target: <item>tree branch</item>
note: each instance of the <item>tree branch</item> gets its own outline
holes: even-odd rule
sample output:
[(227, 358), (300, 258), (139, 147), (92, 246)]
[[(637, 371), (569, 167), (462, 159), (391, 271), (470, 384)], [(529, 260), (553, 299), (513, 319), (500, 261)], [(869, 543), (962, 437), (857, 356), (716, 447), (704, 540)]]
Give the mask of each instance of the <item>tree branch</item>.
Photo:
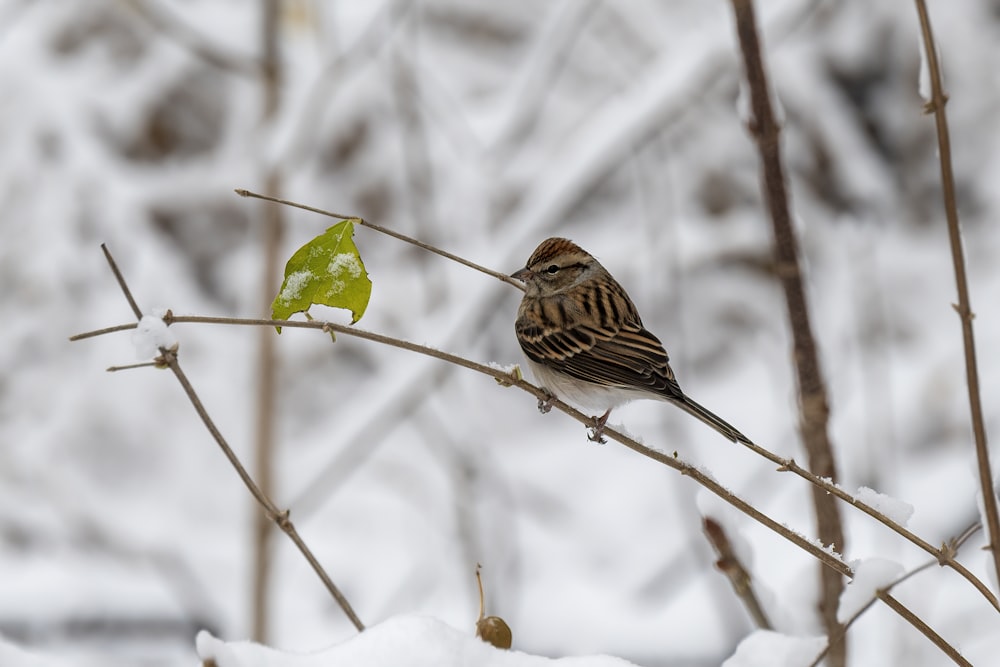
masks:
[[(807, 300), (798, 258), (799, 244), (792, 222), (779, 141), (780, 128), (774, 114), (751, 0), (732, 0), (738, 34), (750, 92), (749, 130), (758, 147), (763, 174), (764, 197), (771, 217), (777, 271), (784, 293), (793, 337), (794, 357), (799, 395), (800, 429), (812, 473), (835, 481), (837, 477), (834, 455), (828, 432), (829, 406), (809, 316)], [(842, 552), (846, 544), (838, 504), (828, 495), (813, 485), (813, 498), (820, 541)], [(821, 568), (820, 610), (828, 636), (834, 636), (841, 629), (836, 617), (839, 598), (843, 590), (843, 579), (828, 568)], [(834, 667), (846, 666), (846, 644), (841, 642), (831, 649), (830, 664)]]
[[(849, 628), (856, 621), (884, 595), (901, 583), (934, 566), (938, 561), (931, 560), (905, 573), (885, 587), (876, 591), (876, 595), (843, 624), (841, 632), (837, 636), (828, 637), (827, 647), (819, 653), (809, 667), (818, 667), (832, 646), (843, 640)], [(947, 549), (955, 554), (961, 547), (981, 526), (977, 523), (964, 530), (960, 536), (949, 541)], [(965, 665), (970, 665), (950, 644), (944, 646), (935, 642), (956, 664)]]
[[(943, 549), (938, 549), (904, 527), (851, 495), (831, 481), (832, 477), (815, 474), (800, 466), (792, 459), (787, 459), (751, 442), (739, 443), (757, 454), (777, 464), (779, 471), (789, 471), (807, 481), (820, 491), (814, 490), (814, 496), (828, 494), (847, 502), (885, 525), (932, 556), (943, 566), (949, 567), (957, 572), (978, 590), (996, 610), (1000, 612), (1000, 602), (989, 587)], [(454, 261), (496, 278), (523, 290), (523, 285), (506, 275), (476, 264), (426, 243), (361, 219), (336, 213), (295, 202), (253, 192), (238, 188), (235, 192), (241, 196), (256, 198), (286, 205), (338, 219), (355, 219), (360, 224)], [(206, 320), (174, 317), (173, 322)], [(110, 331), (101, 330), (94, 335)]]
[[(219, 317), (172, 316), (169, 312), (163, 320), (169, 324), (183, 322), (315, 329), (373, 341), (436, 358), (490, 376), (505, 386), (515, 386), (554, 407), (586, 426), (593, 427), (593, 418), (552, 397), (547, 391), (526, 381), (517, 373), (511, 373), (495, 367), (478, 363), (440, 350), (349, 326), (327, 322), (311, 321), (228, 318)], [(831, 548), (819, 546), (811, 540), (764, 514), (693, 465), (679, 458), (645, 446), (634, 439), (612, 428), (604, 428), (604, 435), (632, 450), (689, 477), (740, 511), (809, 554), (828, 568), (840, 575), (851, 576), (852, 570)], [(915, 617), (911, 619), (900, 612), (901, 604), (890, 596), (881, 598), (936, 644), (948, 645), (934, 630)], [(95, 331), (72, 337), (77, 340), (96, 335)], [(309, 553), (310, 564), (315, 562)]]
[(1000, 516), (997, 505), (997, 493), (994, 487), (981, 402), (973, 327), (974, 314), (971, 306), (952, 167), (950, 139), (945, 107), (948, 99), (943, 90), (936, 46), (928, 13), (924, 0), (915, 0), (920, 23), (931, 89), (931, 98), (924, 109), (929, 113), (933, 113), (935, 117), (943, 197), (959, 302), (955, 307), (960, 319), (965, 356), (965, 364), (968, 394), (980, 483), (985, 513), (987, 548), (991, 553), (997, 579), (1000, 582)]
[(758, 628), (768, 630), (773, 628), (754, 590), (752, 578), (734, 549), (726, 531), (722, 524), (708, 516), (704, 516), (702, 520), (703, 532), (717, 554), (716, 568), (727, 577), (736, 595), (745, 606)]
[(503, 273), (493, 270), (414, 238), (368, 221), (356, 216), (345, 215), (310, 206), (292, 201), (258, 193), (244, 189), (235, 189), (235, 193), (243, 197), (254, 198), (286, 205), (340, 220), (353, 220), (359, 225), (387, 235), (443, 257), (502, 281), (524, 292), (524, 286), (518, 281)]
[[(267, 516), (285, 532), (310, 564), (327, 589), (355, 627), (360, 631), (364, 630), (364, 626), (345, 597), (333, 582), (298, 533), (290, 519), (288, 510), (279, 510), (267, 495), (263, 493), (248, 473), (211, 418), (187, 377), (182, 370), (177, 358), (177, 346), (172, 349), (159, 348), (160, 355), (155, 361), (173, 372), (205, 426), (234, 468), (246, 487), (265, 511)], [(122, 291), (137, 318), (141, 319), (142, 315), (121, 272), (106, 245), (102, 243), (101, 248)]]
[[(507, 372), (428, 347), (350, 326), (318, 321), (254, 319), (198, 316), (179, 316), (169, 313), (163, 318), (168, 325), (178, 323), (193, 323), (315, 329), (333, 332), (384, 344), (439, 359), (464, 368), (489, 375), (504, 384), (514, 384), (541, 399), (549, 398), (548, 394), (528, 382), (514, 383)], [(792, 472), (823, 492), (846, 502), (875, 519), (930, 555), (941, 565), (951, 568), (973, 585), (994, 608), (1000, 611), (1000, 603), (987, 586), (956, 559), (954, 551), (948, 548), (937, 548), (869, 505), (854, 497), (839, 486), (804, 469), (791, 459), (786, 459), (752, 442), (742, 444), (755, 453), (777, 464), (779, 471)], [(134, 324), (125, 324), (73, 335), (69, 340), (74, 341), (136, 328)], [(588, 426), (592, 425), (592, 419), (578, 412), (578, 420)], [(565, 405), (558, 402), (553, 405)]]

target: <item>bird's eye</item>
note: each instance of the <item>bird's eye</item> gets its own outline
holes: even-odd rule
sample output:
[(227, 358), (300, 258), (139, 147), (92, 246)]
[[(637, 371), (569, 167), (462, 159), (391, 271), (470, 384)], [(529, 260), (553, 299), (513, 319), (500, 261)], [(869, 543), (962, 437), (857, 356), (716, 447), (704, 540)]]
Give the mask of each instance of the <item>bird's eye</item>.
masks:
[(544, 270), (548, 273), (548, 274), (553, 275), (557, 273), (560, 269), (559, 265), (553, 264), (549, 266)]

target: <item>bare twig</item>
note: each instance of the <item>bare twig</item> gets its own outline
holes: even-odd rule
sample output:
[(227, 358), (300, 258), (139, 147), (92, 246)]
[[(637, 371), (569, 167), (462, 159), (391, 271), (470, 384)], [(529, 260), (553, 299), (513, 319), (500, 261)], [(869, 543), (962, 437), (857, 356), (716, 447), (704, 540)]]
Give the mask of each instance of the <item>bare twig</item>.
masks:
[(523, 291), (524, 287), (520, 282), (503, 273), (495, 271), (465, 259), (459, 256), (390, 229), (381, 226), (358, 217), (340, 214), (288, 200), (266, 195), (243, 189), (235, 189), (236, 194), (245, 197), (255, 198), (278, 203), (297, 208), (329, 217), (344, 220), (352, 219), (361, 225), (441, 256), (507, 283)]
[[(595, 419), (554, 398), (545, 390), (532, 384), (515, 374), (436, 349), (350, 326), (313, 320), (307, 321), (184, 316), (180, 317), (169, 316), (163, 320), (168, 324), (184, 322), (315, 329), (373, 341), (432, 357), (490, 376), (506, 386), (515, 386), (554, 407), (588, 427), (592, 427)], [(612, 428), (605, 428), (603, 434), (642, 455), (677, 471), (693, 480), (748, 516), (809, 554), (833, 571), (845, 576), (851, 576), (851, 569), (834, 551), (819, 546), (812, 541), (756, 509), (752, 504), (737, 496), (695, 466), (679, 458), (645, 446), (634, 439)], [(937, 645), (951, 646), (928, 626), (917, 618), (887, 593), (883, 600)], [(94, 331), (72, 338), (76, 340), (93, 336)], [(212, 424), (209, 428), (213, 435), (218, 432)], [(198, 413), (208, 419), (203, 407)], [(285, 511), (282, 518), (290, 525)], [(176, 365), (176, 356), (171, 359)], [(309, 553), (310, 563), (314, 562)]]
[[(1000, 602), (986, 584), (945, 551), (937, 548), (867, 504), (857, 499), (826, 477), (807, 470), (791, 459), (787, 459), (751, 442), (740, 442), (743, 446), (778, 465), (778, 470), (791, 472), (805, 480), (823, 493), (843, 500), (882, 523), (935, 558), (940, 564), (956, 571), (979, 591), (995, 610), (1000, 611)], [(421, 241), (416, 240), (359, 219), (361, 224), (416, 245), (422, 248), (476, 269), (523, 289), (521, 285), (504, 274), (476, 265)], [(351, 219), (352, 217), (266, 195), (238, 189), (237, 194), (288, 205), (339, 219)], [(76, 335), (70, 340), (78, 340), (86, 337), (119, 331), (120, 326)], [(203, 319), (173, 317), (172, 322), (191, 321), (206, 321)], [(324, 470), (322, 478), (329, 479), (329, 471)], [(302, 496), (312, 495), (310, 490)]]
[[(176, 351), (160, 347), (157, 362), (170, 369), (174, 374), (206, 427), (234, 468), (247, 488), (265, 511), (267, 516), (279, 526), (288, 536), (307, 560), (333, 597), (355, 627), (360, 631), (364, 630), (364, 626), (345, 597), (333, 582), (298, 533), (290, 519), (288, 510), (280, 510), (258, 487), (214, 423), (178, 362)], [(142, 319), (142, 314), (136, 303), (126, 282), (109, 250), (104, 243), (102, 249), (111, 269), (117, 280), (122, 291), (138, 319)]]
[(141, 320), (143, 315), (130, 291), (124, 278), (110, 252), (106, 244), (102, 243), (100, 247), (131, 309), (137, 320)]
[(958, 295), (958, 304), (954, 306), (960, 318), (964, 348), (967, 385), (977, 461), (987, 529), (987, 548), (991, 553), (997, 579), (1000, 582), (1000, 516), (997, 505), (997, 493), (994, 487), (981, 402), (973, 327), (974, 314), (971, 306), (957, 206), (951, 156), (950, 139), (946, 113), (947, 96), (943, 90), (939, 63), (929, 15), (924, 0), (915, 0), (920, 23), (931, 89), (931, 98), (924, 109), (929, 113), (933, 113), (935, 117), (943, 196)]
[[(823, 491), (848, 503), (883, 524), (933, 557), (938, 564), (953, 569), (975, 587), (994, 608), (1000, 611), (1000, 603), (987, 586), (955, 558), (954, 551), (948, 548), (936, 548), (928, 542), (867, 504), (859, 500), (839, 486), (804, 469), (792, 459), (786, 459), (752, 442), (742, 444), (755, 453), (777, 464), (779, 471), (791, 472)], [(355, 327), (315, 321), (247, 319), (237, 318), (194, 316), (176, 316), (171, 313), (164, 319), (168, 324), (181, 323), (193, 323), (284, 327), (329, 330), (417, 352), (426, 356), (438, 358), (475, 371), (487, 368), (492, 377), (505, 380), (509, 379), (503, 372), (430, 348), (374, 333)], [(135, 328), (135, 324), (126, 324), (73, 335), (69, 340), (74, 341)], [(534, 394), (541, 399), (545, 394)], [(591, 425), (589, 417), (585, 424)]]
[(74, 342), (90, 338), (102, 336), (108, 334), (135, 329), (137, 325), (134, 323), (123, 324), (104, 328), (81, 333), (69, 337), (69, 341)]
[(902, 525), (852, 495), (836, 484), (809, 471), (798, 464), (792, 459), (787, 459), (751, 442), (739, 443), (761, 456), (779, 465), (777, 471), (792, 473), (807, 481), (816, 488), (851, 505), (889, 528), (933, 557), (940, 566), (949, 567), (966, 579), (996, 610), (1000, 612), (1000, 602), (997, 597), (982, 580), (977, 577), (960, 562), (955, 559), (955, 553), (947, 548), (937, 548)]
[(762, 629), (772, 629), (771, 624), (754, 590), (751, 576), (733, 548), (730, 539), (722, 525), (710, 517), (706, 516), (702, 519), (703, 531), (716, 552), (718, 559), (714, 565), (727, 577), (737, 596), (744, 605), (758, 627)]
[[(552, 397), (550, 393), (507, 371), (467, 359), (444, 351), (351, 326), (313, 320), (281, 320), (167, 315), (163, 320), (169, 324), (186, 322), (191, 323), (218, 324), (314, 329), (372, 341), (439, 359), (491, 377), (508, 386), (515, 386), (550, 404), (588, 427), (593, 427), (593, 418)], [(644, 446), (633, 439), (611, 428), (606, 428), (603, 433), (634, 451), (668, 466), (693, 479), (742, 511), (784, 537), (836, 571), (849, 576), (850, 568), (836, 555), (768, 517), (693, 466), (676, 457)], [(248, 475), (244, 481), (252, 483)]]
[(150, 367), (159, 368), (161, 367), (160, 363), (156, 361), (151, 361), (149, 362), (143, 362), (124, 365), (119, 365), (111, 366), (106, 369), (107, 372), (116, 372)]
[[(946, 655), (956, 664), (965, 667), (973, 667), (972, 663), (965, 659), (957, 649), (935, 632), (921, 619), (913, 612), (887, 592), (879, 591), (878, 596), (881, 601), (929, 639)], [(843, 646), (843, 640), (837, 644)]]
[[(828, 431), (829, 406), (811, 325), (798, 257), (798, 241), (792, 222), (779, 143), (780, 129), (772, 108), (769, 84), (764, 66), (752, 0), (732, 0), (740, 44), (750, 91), (750, 131), (757, 144), (763, 172), (763, 189), (772, 224), (775, 262), (784, 293), (793, 336), (794, 356), (799, 394), (800, 428), (811, 472), (836, 481), (836, 466)], [(839, 506), (832, 497), (813, 485), (813, 502), (816, 513), (819, 538), (842, 552), (845, 544)], [(841, 627), (836, 618), (838, 602), (844, 585), (841, 577), (827, 568), (822, 568), (820, 609), (828, 637), (835, 635)], [(846, 666), (846, 645), (841, 642), (831, 649), (830, 664), (834, 667)]]
[[(903, 574), (886, 586), (878, 590), (873, 598), (854, 614), (843, 625), (841, 631), (838, 635), (829, 637), (827, 645), (817, 656), (809, 667), (817, 667), (828, 653), (830, 647), (842, 641), (848, 630), (867, 610), (871, 608), (880, 597), (901, 583), (939, 563), (935, 560), (931, 560)], [(967, 540), (981, 528), (981, 524), (975, 523), (962, 532), (960, 536), (949, 541), (947, 549), (955, 554)], [(958, 655), (959, 661), (949, 653), (949, 656), (961, 664), (968, 664)]]

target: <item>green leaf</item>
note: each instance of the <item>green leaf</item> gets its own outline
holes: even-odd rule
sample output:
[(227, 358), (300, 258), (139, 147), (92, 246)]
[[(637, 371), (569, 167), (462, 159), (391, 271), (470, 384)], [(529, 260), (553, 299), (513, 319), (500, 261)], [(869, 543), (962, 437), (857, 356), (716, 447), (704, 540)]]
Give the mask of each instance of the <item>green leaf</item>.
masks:
[(370, 298), (372, 285), (358, 251), (352, 239), (356, 218), (346, 220), (333, 226), (300, 248), (287, 262), (281, 289), (272, 304), (272, 319), (286, 319), (297, 312), (307, 313), (310, 305), (317, 304), (350, 310), (352, 314), (352, 324), (357, 322), (363, 315)]

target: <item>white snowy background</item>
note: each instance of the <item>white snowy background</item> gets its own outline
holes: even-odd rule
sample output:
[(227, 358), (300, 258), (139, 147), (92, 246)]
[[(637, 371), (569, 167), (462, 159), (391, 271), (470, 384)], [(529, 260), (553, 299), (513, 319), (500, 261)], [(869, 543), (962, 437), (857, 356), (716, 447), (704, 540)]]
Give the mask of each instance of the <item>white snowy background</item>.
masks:
[[(134, 320), (98, 248), (107, 241), (145, 312), (256, 317), (278, 285), (262, 285), (262, 202), (238, 198), (232, 188), (263, 190), (266, 170), (278, 169), (288, 198), (369, 219), (509, 273), (548, 235), (566, 235), (594, 253), (630, 291), (648, 327), (664, 340), (683, 389), (766, 447), (804, 462), (796, 431), (795, 391), (783, 298), (770, 267), (770, 228), (761, 202), (756, 154), (738, 115), (740, 67), (730, 5), (722, 1), (286, 0), (280, 36), (284, 81), (274, 122), (264, 122), (261, 77), (205, 61), (191, 40), (246, 63), (260, 54), (260, 3), (232, 0), (0, 0), (0, 631), (8, 656), (35, 654), (40, 664), (173, 666), (197, 664), (195, 636), (201, 628), (232, 641), (249, 635), (252, 501), (167, 370), (103, 371), (137, 359), (128, 332), (70, 344), (73, 333)], [(510, 623), (515, 649), (551, 658), (605, 653), (645, 666), (719, 666), (754, 629), (701, 534), (696, 484), (619, 446), (587, 443), (583, 427), (557, 413), (540, 415), (531, 396), (440, 362), (342, 336), (287, 329), (276, 342), (280, 358), (276, 497), (368, 626), (418, 613), (472, 634), (478, 605), (473, 568), (482, 562), (490, 611)], [(783, 146), (803, 248), (813, 321), (832, 402), (831, 431), (843, 487), (869, 487), (913, 505), (910, 529), (937, 545), (978, 519), (977, 490), (954, 281), (941, 204), (933, 120), (921, 112), (917, 18), (910, 2), (769, 0), (757, 3), (768, 64), (785, 119)], [(1000, 393), (1000, 194), (1000, 2), (931, 0), (930, 8), (943, 59), (988, 432), (997, 431)], [(520, 362), (512, 327), (519, 291), (367, 229), (355, 237), (375, 286), (361, 326), (487, 362)], [(653, 447), (679, 453), (780, 521), (812, 536), (809, 488), (667, 405), (630, 404), (611, 417)], [(245, 461), (252, 461), (257, 330), (175, 324), (182, 363), (212, 416)], [(298, 653), (318, 652), (356, 633), (286, 538), (273, 541), (269, 646)], [(894, 593), (976, 665), (998, 664), (1000, 616), (953, 571), (932, 568), (906, 581)], [(817, 563), (779, 537), (734, 514), (754, 557), (750, 566), (777, 630), (804, 640), (822, 633), (815, 611)], [(920, 633), (877, 604), (849, 632), (851, 665), (949, 665)], [(885, 558), (911, 570), (929, 557), (846, 505), (847, 559)], [(332, 221), (287, 208), (282, 259)], [(984, 580), (988, 570), (980, 533), (965, 547), (961, 560)], [(729, 664), (749, 665), (776, 645), (765, 638)], [(184, 29), (155, 26), (149, 13), (173, 15)]]

